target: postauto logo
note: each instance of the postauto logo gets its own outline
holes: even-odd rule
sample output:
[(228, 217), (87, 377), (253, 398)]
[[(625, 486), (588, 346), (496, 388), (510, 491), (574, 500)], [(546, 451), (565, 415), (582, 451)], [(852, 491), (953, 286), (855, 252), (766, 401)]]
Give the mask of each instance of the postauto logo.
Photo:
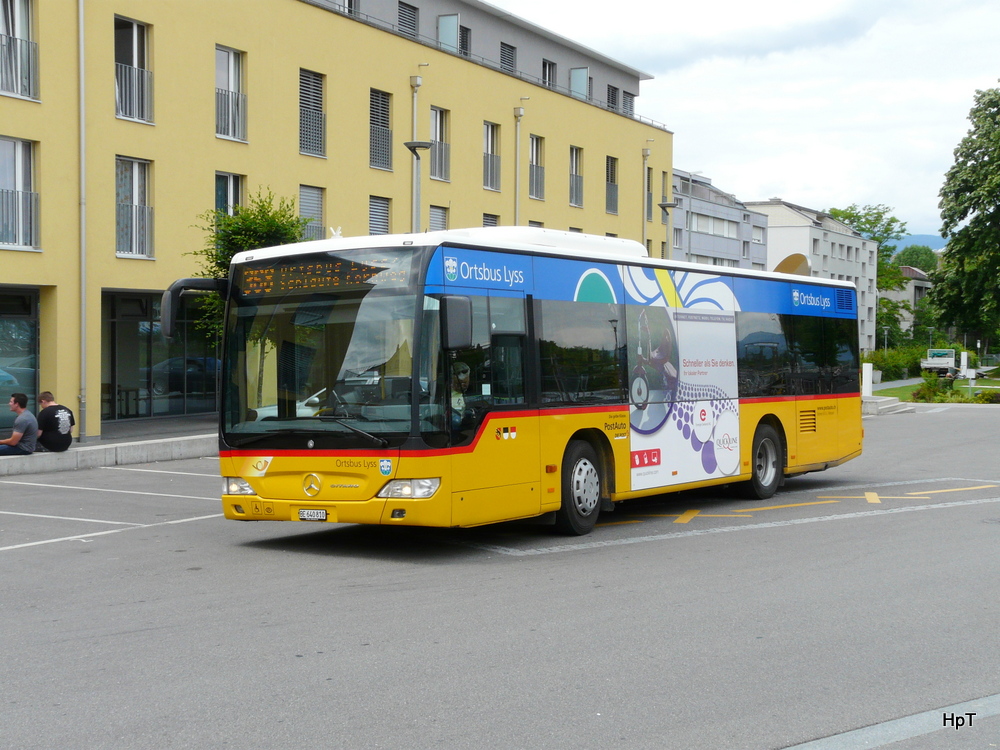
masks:
[(792, 290), (792, 298), (793, 306), (817, 307), (823, 310), (832, 307), (832, 299), (827, 296), (819, 295), (809, 292), (803, 292), (796, 288)]

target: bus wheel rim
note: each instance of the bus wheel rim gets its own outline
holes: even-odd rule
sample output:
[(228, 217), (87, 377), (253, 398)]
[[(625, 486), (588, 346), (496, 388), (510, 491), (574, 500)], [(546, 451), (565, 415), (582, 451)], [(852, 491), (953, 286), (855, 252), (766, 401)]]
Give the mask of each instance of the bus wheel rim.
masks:
[(758, 447), (756, 455), (756, 472), (760, 483), (765, 486), (769, 486), (773, 482), (776, 471), (776, 461), (777, 451), (772, 441), (766, 439), (761, 441)]
[(586, 459), (581, 459), (574, 466), (572, 475), (573, 501), (576, 508), (582, 516), (588, 516), (597, 508), (600, 497), (600, 490), (599, 473), (593, 463)]

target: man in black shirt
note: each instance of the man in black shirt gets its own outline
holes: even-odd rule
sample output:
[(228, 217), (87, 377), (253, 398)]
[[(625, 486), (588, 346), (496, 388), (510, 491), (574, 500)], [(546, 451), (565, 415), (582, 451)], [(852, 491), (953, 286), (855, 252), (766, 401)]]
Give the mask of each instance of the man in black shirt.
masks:
[(41, 408), (37, 418), (38, 424), (37, 440), (40, 446), (49, 451), (60, 452), (67, 450), (72, 442), (71, 428), (75, 425), (75, 420), (72, 412), (67, 407), (57, 404), (51, 392), (46, 391), (39, 394), (38, 401)]

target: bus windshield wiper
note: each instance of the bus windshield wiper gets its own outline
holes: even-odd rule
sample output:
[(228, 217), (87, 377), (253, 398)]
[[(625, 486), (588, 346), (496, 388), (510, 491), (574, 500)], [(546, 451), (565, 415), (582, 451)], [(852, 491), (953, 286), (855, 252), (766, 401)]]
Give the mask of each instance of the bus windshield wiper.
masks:
[(261, 434), (255, 434), (239, 440), (228, 440), (227, 442), (234, 447), (240, 447), (254, 443), (274, 435), (281, 434), (314, 434), (314, 431), (306, 430), (298, 428), (280, 428), (282, 429), (270, 430)]
[(382, 438), (367, 432), (345, 422), (337, 417), (323, 415), (308, 418), (313, 419), (317, 419), (321, 421), (331, 421), (336, 423), (355, 433), (360, 435), (372, 441), (377, 446), (383, 448), (388, 446), (388, 441)]

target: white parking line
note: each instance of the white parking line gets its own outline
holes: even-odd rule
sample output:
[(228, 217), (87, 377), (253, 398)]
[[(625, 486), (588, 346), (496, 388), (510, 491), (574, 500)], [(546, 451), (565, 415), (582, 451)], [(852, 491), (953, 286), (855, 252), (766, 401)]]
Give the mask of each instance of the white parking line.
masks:
[(793, 746), (785, 750), (853, 750), (857, 748), (878, 748), (912, 738), (940, 731), (957, 729), (957, 719), (962, 716), (966, 729), (974, 729), (976, 721), (1000, 714), (1000, 694), (997, 694), (885, 722)]
[(98, 468), (110, 470), (129, 471), (150, 473), (171, 474), (190, 476), (198, 476), (214, 478), (221, 478), (219, 474), (207, 474), (188, 472), (144, 469), (119, 466), (107, 466)]
[(58, 538), (42, 540), (4, 547), (0, 547), (0, 552), (67, 541), (82, 540), (88, 540), (94, 537), (115, 534), (138, 529), (144, 529), (167, 525), (171, 525), (218, 518), (223, 514), (213, 514), (205, 516), (194, 517), (150, 524), (145, 524), (87, 534)]
[(0, 511), (0, 515), (6, 515), (17, 516), (53, 520), (57, 520), (81, 522), (98, 523), (110, 525), (135, 526), (141, 526), (142, 524), (126, 522), (95, 519), (68, 517), (64, 517), (49, 515), (26, 513), (7, 511)]
[(917, 512), (930, 510), (991, 503), (1000, 503), (1000, 497), (993, 497), (953, 502), (901, 507), (807, 518), (794, 519), (748, 525), (709, 528), (600, 541), (593, 541), (549, 547), (529, 549), (521, 549), (473, 542), (453, 541), (454, 544), (515, 557), (537, 556), (590, 549), (613, 547), (678, 538), (771, 528), (777, 528), (796, 525), (853, 519), (898, 513)]
[(6, 480), (0, 480), (0, 483), (36, 487), (109, 493), (129, 494), (156, 497), (218, 501), (220, 500), (220, 496), (209, 497), (193, 496), (174, 494), (145, 492), (136, 490), (123, 490), (100, 488), (62, 485)]

